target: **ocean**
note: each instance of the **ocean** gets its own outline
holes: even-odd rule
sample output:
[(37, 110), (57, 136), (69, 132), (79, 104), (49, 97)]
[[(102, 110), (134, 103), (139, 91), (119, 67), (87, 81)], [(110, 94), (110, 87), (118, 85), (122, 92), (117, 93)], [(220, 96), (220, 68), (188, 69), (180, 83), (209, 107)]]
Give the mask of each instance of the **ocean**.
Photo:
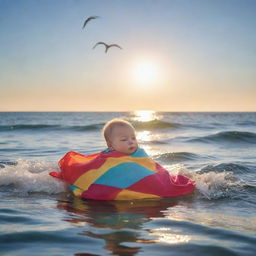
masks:
[[(181, 113), (142, 111), (133, 112), (0, 112), (0, 256), (73, 255), (79, 256), (92, 255), (154, 255), (227, 256), (236, 255), (247, 256), (256, 254), (256, 113)], [(149, 155), (174, 174), (180, 173), (188, 176), (196, 181), (196, 190), (193, 194), (176, 198), (124, 201), (103, 201), (83, 200), (74, 197), (62, 182), (49, 176), (49, 172), (58, 170), (58, 160), (68, 151), (77, 151), (83, 154), (91, 154), (106, 148), (101, 132), (104, 123), (113, 118), (123, 118), (129, 121), (135, 126), (140, 147), (144, 148)]]

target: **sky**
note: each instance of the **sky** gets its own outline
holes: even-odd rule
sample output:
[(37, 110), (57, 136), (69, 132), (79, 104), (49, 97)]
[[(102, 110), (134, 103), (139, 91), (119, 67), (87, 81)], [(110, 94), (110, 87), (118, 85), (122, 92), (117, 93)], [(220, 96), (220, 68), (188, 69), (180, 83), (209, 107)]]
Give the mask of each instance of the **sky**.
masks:
[[(256, 0), (53, 0), (0, 0), (0, 111), (122, 111), (143, 110), (166, 111), (256, 111)], [(111, 47), (106, 54), (104, 45), (98, 45), (92, 49), (97, 42), (104, 42), (108, 44), (118, 44), (122, 49)], [(87, 18), (94, 15), (99, 17), (88, 22), (83, 30), (82, 25)]]

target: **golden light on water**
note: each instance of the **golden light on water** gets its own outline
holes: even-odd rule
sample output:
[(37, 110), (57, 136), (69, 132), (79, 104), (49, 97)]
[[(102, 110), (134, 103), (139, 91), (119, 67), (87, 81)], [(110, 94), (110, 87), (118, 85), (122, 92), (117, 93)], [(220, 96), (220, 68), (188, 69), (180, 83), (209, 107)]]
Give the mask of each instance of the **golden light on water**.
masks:
[(133, 118), (137, 121), (145, 122), (155, 120), (156, 118), (156, 113), (155, 111), (147, 110), (137, 110), (139, 111), (134, 111), (135, 118)]
[(151, 135), (150, 131), (140, 131), (142, 132), (138, 132), (137, 135), (137, 139), (140, 141), (150, 141), (151, 139)]
[(151, 233), (152, 235), (157, 237), (155, 241), (157, 242), (161, 242), (171, 244), (175, 244), (186, 243), (190, 241), (191, 240), (190, 236), (186, 235), (180, 235), (171, 233), (171, 229), (169, 228), (160, 228), (156, 229), (150, 231), (153, 233)]
[(141, 145), (142, 143), (144, 148), (148, 154), (153, 155), (156, 153), (150, 142), (158, 139), (154, 133), (152, 131), (152, 123), (154, 126), (154, 122), (161, 118), (157, 112), (150, 110), (138, 110), (133, 112), (134, 117), (133, 118), (134, 122), (135, 121), (137, 126), (135, 126), (137, 139)]
[[(136, 122), (140, 123), (141, 122), (148, 122), (152, 121), (156, 119), (156, 113), (155, 111), (147, 110), (139, 110), (133, 112), (134, 118), (133, 118)], [(136, 131), (137, 141), (138, 139), (139, 143), (142, 143), (152, 141), (152, 132), (148, 130), (140, 129)], [(150, 145), (143, 145), (143, 147), (148, 153), (152, 153), (152, 149)], [(142, 125), (143, 127), (143, 124)]]

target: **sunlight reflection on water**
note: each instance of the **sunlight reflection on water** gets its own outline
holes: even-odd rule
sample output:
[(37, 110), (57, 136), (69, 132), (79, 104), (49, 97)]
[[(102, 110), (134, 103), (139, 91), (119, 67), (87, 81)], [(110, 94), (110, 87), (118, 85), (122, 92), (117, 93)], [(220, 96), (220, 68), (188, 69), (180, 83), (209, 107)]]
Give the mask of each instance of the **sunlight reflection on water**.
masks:
[(188, 242), (191, 240), (190, 236), (186, 235), (182, 235), (171, 233), (171, 229), (169, 228), (161, 227), (163, 228), (159, 228), (151, 230), (151, 234), (154, 236), (156, 236), (156, 238), (155, 242), (161, 242), (171, 244), (187, 243)]
[(151, 121), (157, 119), (157, 115), (155, 111), (147, 110), (137, 110), (139, 111), (134, 111), (135, 118), (134, 119), (134, 120), (144, 122)]
[(152, 135), (150, 131), (139, 131), (141, 132), (137, 132), (137, 139), (140, 141), (147, 141), (147, 142), (152, 140), (151, 135)]

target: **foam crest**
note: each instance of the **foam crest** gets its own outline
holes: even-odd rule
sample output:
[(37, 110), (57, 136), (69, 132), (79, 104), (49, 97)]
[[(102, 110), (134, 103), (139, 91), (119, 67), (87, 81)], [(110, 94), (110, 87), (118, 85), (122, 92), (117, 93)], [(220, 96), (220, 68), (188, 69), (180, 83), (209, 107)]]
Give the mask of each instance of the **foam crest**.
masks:
[(0, 171), (1, 178), (0, 181), (0, 191), (4, 192), (8, 191), (25, 195), (29, 193), (40, 193), (55, 194), (60, 193), (65, 191), (65, 187), (64, 183), (56, 179), (52, 178), (49, 174), (50, 171), (58, 170), (58, 167), (56, 163), (53, 163), (41, 161), (36, 161), (18, 160), (16, 165), (6, 165), (5, 168), (1, 168)]
[(186, 176), (192, 179), (196, 182), (196, 187), (198, 192), (202, 195), (208, 199), (216, 199), (226, 197), (231, 197), (235, 191), (242, 188), (241, 182), (236, 178), (232, 172), (228, 172), (224, 171), (219, 173), (212, 171), (206, 173), (202, 173), (192, 170), (187, 169), (181, 164), (177, 164), (167, 168), (171, 174), (181, 174)]
[[(49, 175), (49, 172), (58, 170), (57, 163), (42, 161), (38, 161), (18, 160), (16, 165), (11, 165), (5, 164), (4, 168), (0, 168), (0, 192), (17, 193), (23, 195), (31, 193), (38, 193), (57, 194), (65, 191), (65, 184), (57, 179), (55, 179)], [(214, 171), (202, 172), (204, 169), (196, 171), (187, 169), (183, 164), (174, 164), (166, 167), (171, 174), (181, 174), (195, 180), (197, 190), (200, 194), (209, 199), (216, 199), (224, 197), (231, 197), (234, 191), (236, 191), (242, 187), (241, 182), (234, 176), (233, 172), (221, 171), (223, 172), (216, 172)]]
[(229, 172), (227, 172), (217, 173), (212, 171), (212, 172), (207, 173), (199, 174), (196, 175), (196, 186), (200, 193), (202, 194), (209, 199), (216, 199), (224, 197), (228, 197), (232, 196), (233, 192), (237, 190), (240, 186), (239, 181), (234, 177), (233, 173)]

